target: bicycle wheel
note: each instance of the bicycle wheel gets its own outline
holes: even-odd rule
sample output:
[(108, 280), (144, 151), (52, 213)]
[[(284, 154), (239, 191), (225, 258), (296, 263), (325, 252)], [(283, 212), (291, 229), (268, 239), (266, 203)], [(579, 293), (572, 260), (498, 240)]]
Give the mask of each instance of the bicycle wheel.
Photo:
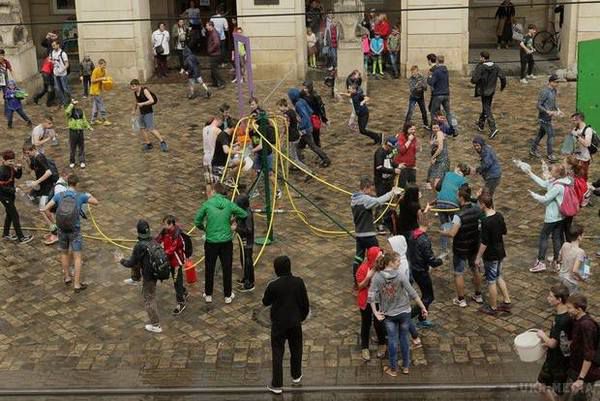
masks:
[(547, 31), (541, 31), (536, 34), (533, 39), (533, 46), (539, 54), (547, 54), (551, 52), (556, 46), (555, 40), (553, 34)]

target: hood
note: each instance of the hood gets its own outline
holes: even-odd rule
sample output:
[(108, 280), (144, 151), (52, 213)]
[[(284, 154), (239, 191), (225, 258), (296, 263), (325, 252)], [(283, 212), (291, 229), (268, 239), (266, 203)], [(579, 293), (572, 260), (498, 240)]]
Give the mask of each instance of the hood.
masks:
[(184, 59), (189, 57), (193, 55), (192, 51), (186, 46), (183, 50), (183, 55)]
[(12, 86), (16, 87), (16, 81), (12, 80), (8, 80), (7, 85), (7, 86), (11, 87)]
[(393, 250), (403, 258), (406, 254), (407, 249), (407, 245), (405, 237), (401, 235), (397, 235), (389, 238), (388, 241), (390, 244)]
[(312, 80), (306, 80), (303, 82), (303, 86), (310, 92), (313, 92), (314, 88), (314, 84)]
[(299, 100), (301, 94), (300, 90), (296, 88), (293, 88), (288, 90), (288, 96), (291, 102), (294, 104)]
[(228, 199), (226, 199), (223, 195), (219, 194), (215, 194), (211, 199), (211, 206), (221, 210), (225, 209), (228, 203)]
[(137, 228), (138, 238), (140, 240), (145, 240), (150, 239), (152, 238), (149, 224), (146, 220), (140, 219), (137, 224)]
[(554, 181), (554, 183), (558, 183), (566, 185), (571, 185), (573, 182), (571, 178), (567, 176), (568, 177), (563, 177), (558, 179)]
[(362, 201), (369, 196), (362, 192), (356, 192), (351, 195), (351, 206), (354, 206), (363, 203)]
[(291, 262), (288, 256), (280, 256), (274, 259), (274, 270), (275, 272), (278, 277), (283, 276), (287, 276), (291, 275)]
[(477, 135), (473, 138), (472, 143), (473, 143), (481, 145), (482, 149), (486, 144), (484, 138), (479, 135)]
[(420, 228), (418, 228), (412, 231), (411, 236), (413, 240), (417, 240), (420, 237), (426, 233), (425, 231)]
[(444, 74), (448, 74), (448, 70), (446, 66), (445, 65), (441, 65), (437, 64), (435, 68), (435, 71), (439, 71)]
[(484, 63), (483, 64), (484, 68), (493, 68), (495, 64), (493, 63), (495, 62), (489, 61)]
[(381, 252), (381, 248), (377, 246), (374, 246), (367, 249), (366, 256), (367, 256), (366, 263), (368, 263), (370, 268), (374, 265), (377, 258)]
[(238, 206), (244, 209), (248, 209), (250, 207), (250, 203), (249, 196), (245, 194), (241, 194), (236, 198), (235, 202)]
[(395, 279), (400, 275), (400, 271), (398, 269), (394, 269), (392, 270), (383, 270), (380, 272), (386, 281), (394, 280)]

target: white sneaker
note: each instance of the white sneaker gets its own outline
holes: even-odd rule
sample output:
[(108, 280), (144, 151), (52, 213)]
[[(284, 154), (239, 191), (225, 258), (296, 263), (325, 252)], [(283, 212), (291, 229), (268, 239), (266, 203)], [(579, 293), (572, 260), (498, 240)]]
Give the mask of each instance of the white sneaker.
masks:
[(203, 298), (204, 297), (206, 303), (212, 303), (212, 296), (210, 295), (203, 294)]
[(477, 295), (478, 294), (475, 294), (471, 296), (471, 299), (475, 302), (479, 304), (482, 304), (483, 302), (483, 298), (481, 294)]
[(528, 77), (526, 78), (531, 79), (537, 79), (537, 76), (532, 74), (526, 76)]
[(81, 169), (85, 169), (86, 165), (86, 164), (82, 162), (81, 164), (80, 162), (80, 167)]
[(271, 385), (267, 385), (266, 387), (268, 391), (269, 391), (274, 394), (282, 394), (283, 391), (282, 388), (278, 387), (274, 387)]
[(537, 260), (533, 267), (528, 270), (533, 273), (542, 272), (546, 270), (546, 266), (544, 262)]
[(139, 284), (139, 281), (136, 281), (131, 278), (129, 278), (122, 281), (125, 283), (125, 284), (135, 286)]
[(300, 377), (296, 379), (292, 378), (292, 383), (298, 385), (296, 384), (300, 384), (303, 376), (301, 375)]
[(225, 304), (231, 304), (234, 298), (235, 298), (235, 294), (232, 292), (230, 297), (225, 297)]
[(465, 299), (459, 300), (458, 298), (454, 298), (452, 301), (454, 305), (458, 306), (462, 308), (463, 308), (467, 307), (467, 303)]
[(524, 79), (520, 79), (520, 82), (524, 84), (527, 84), (528, 83), (527, 79), (523, 78)]
[(75, 166), (75, 164), (74, 163), (70, 163), (69, 166), (70, 168), (74, 168)]
[(155, 325), (151, 324), (146, 324), (144, 327), (146, 331), (153, 333), (162, 333), (162, 329), (160, 325), (159, 324)]

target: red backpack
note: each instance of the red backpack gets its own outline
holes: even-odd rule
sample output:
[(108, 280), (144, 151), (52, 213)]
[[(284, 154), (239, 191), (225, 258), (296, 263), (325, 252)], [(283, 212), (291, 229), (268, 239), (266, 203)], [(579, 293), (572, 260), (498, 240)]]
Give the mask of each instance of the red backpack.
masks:
[(566, 185), (562, 183), (556, 183), (562, 185), (564, 189), (563, 194), (563, 199), (559, 206), (559, 210), (561, 214), (565, 217), (574, 217), (578, 213), (580, 206), (580, 202), (579, 198), (576, 193), (574, 185)]

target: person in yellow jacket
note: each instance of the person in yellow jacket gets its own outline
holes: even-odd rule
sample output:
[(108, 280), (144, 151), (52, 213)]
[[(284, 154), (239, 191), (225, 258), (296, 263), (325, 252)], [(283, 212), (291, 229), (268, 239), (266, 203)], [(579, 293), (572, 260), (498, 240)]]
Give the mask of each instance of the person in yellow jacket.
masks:
[(105, 83), (112, 82), (111, 78), (107, 77), (106, 68), (106, 62), (104, 59), (100, 59), (97, 66), (94, 69), (91, 76), (91, 81), (90, 94), (92, 102), (91, 124), (102, 124), (106, 126), (111, 125), (111, 122), (107, 120), (106, 116), (107, 114), (102, 95)]

